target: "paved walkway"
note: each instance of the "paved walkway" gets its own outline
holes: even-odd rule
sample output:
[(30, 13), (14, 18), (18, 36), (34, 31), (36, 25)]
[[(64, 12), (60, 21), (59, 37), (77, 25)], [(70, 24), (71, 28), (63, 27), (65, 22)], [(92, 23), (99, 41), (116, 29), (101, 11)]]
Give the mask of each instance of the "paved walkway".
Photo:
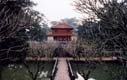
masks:
[(67, 62), (65, 58), (60, 58), (58, 59), (59, 61), (57, 67), (58, 71), (57, 72), (54, 80), (70, 80), (68, 69), (68, 67)]

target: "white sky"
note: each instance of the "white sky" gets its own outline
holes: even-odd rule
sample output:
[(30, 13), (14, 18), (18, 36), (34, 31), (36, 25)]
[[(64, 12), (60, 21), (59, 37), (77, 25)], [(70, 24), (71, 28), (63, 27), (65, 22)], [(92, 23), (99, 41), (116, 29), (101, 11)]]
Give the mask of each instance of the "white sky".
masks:
[(62, 19), (67, 18), (77, 17), (77, 18), (81, 16), (81, 15), (74, 10), (75, 7), (71, 5), (74, 0), (33, 0), (34, 2), (38, 4), (35, 8), (34, 6), (34, 9), (44, 14), (49, 21), (58, 21)]

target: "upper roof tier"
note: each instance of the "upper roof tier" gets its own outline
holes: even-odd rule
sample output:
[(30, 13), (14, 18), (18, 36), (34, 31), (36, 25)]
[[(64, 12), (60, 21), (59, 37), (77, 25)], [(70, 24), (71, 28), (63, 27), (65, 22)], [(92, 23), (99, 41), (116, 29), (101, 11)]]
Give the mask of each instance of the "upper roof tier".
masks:
[(60, 23), (58, 24), (57, 24), (51, 27), (53, 29), (73, 29), (73, 27), (65, 23)]

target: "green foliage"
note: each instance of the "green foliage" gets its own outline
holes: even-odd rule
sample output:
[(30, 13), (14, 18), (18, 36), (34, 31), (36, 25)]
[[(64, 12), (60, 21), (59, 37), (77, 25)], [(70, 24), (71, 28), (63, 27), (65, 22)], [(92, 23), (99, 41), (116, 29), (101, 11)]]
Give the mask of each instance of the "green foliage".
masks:
[(31, 40), (33, 40), (42, 41), (46, 39), (46, 35), (47, 31), (45, 27), (42, 28), (41, 25), (40, 25), (36, 23), (32, 25), (34, 26), (30, 28), (28, 34)]
[(52, 21), (51, 24), (54, 25), (58, 24), (59, 23), (64, 23), (68, 24), (74, 28), (74, 31), (77, 31), (78, 24), (79, 20), (78, 19), (74, 17), (75, 18), (65, 18), (60, 20), (62, 21)]
[(39, 23), (35, 23), (33, 24), (32, 25), (32, 26), (26, 29), (20, 30), (22, 31), (17, 32), (17, 37), (19, 37), (25, 40), (29, 40), (42, 41), (46, 39), (46, 34), (48, 30), (47, 31), (47, 26), (43, 27), (42, 25), (39, 25)]

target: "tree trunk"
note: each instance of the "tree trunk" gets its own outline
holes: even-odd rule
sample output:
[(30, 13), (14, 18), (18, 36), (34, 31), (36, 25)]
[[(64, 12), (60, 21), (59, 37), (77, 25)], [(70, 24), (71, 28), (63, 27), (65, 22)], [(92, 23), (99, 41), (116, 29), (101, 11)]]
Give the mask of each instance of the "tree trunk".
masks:
[(126, 55), (126, 51), (125, 48), (122, 48), (122, 55)]
[(0, 80), (2, 80), (2, 66), (0, 64)]

